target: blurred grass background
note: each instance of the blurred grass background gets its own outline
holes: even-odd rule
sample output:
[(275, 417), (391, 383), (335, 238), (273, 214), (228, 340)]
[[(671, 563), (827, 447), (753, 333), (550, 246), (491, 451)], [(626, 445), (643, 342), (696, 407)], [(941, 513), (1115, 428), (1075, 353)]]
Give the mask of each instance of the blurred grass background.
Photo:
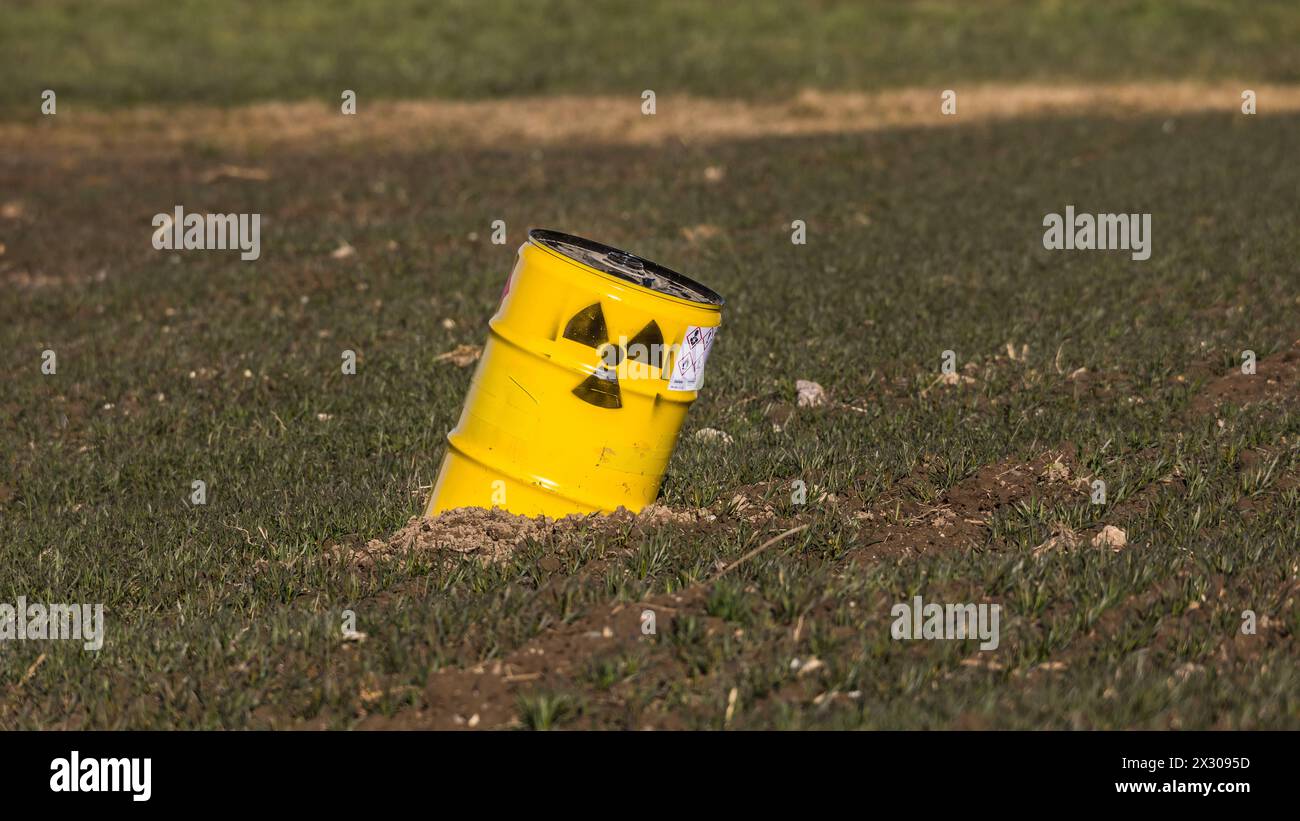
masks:
[(567, 93), (639, 94), (641, 90), (723, 96), (770, 97), (804, 88), (859, 89), (985, 81), (1040, 82), (1195, 78), (1284, 82), (1300, 80), (1300, 19), (1291, 0), (1163, 2), (1150, 0), (1074, 3), (1045, 0), (861, 2), (771, 0), (725, 5), (675, 0), (651, 4), (618, 0), (551, 0), (529, 3), (483, 0), (345, 2), (306, 0), (252, 2), (7, 0), (0, 31), (0, 112), (34, 118), (42, 89), (55, 88), (62, 102), (90, 106), (193, 103), (236, 105), (260, 100), (337, 99), (343, 88), (356, 90), (361, 99), (437, 97), (470, 98)]

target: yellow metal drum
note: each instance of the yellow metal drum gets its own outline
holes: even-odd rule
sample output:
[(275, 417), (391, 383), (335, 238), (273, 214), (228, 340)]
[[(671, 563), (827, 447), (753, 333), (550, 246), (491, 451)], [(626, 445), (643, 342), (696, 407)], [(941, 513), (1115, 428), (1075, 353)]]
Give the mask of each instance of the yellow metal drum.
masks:
[(623, 508), (636, 512), (655, 499), (687, 410), (698, 394), (705, 363), (721, 319), (722, 298), (708, 288), (662, 266), (601, 244), (553, 231), (533, 230), (519, 251), (457, 427), (448, 436), (449, 447), (427, 506), (426, 516), (459, 507), (501, 508), (517, 514), (558, 516)]

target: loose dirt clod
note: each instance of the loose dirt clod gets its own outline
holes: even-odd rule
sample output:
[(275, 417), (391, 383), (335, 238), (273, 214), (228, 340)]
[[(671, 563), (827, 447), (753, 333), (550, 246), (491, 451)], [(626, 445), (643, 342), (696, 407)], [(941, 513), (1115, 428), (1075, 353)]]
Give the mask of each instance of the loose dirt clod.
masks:
[(725, 432), (714, 428), (704, 428), (695, 432), (691, 439), (704, 443), (728, 446), (734, 443), (733, 438)]
[(617, 512), (608, 518), (622, 517), (617, 520), (626, 522), (631, 521), (649, 525), (674, 524), (690, 524), (714, 521), (717, 517), (707, 510), (695, 509), (675, 510), (664, 505), (652, 504), (643, 509), (640, 513), (634, 516), (627, 511)]
[(964, 374), (959, 374), (955, 372), (949, 372), (942, 375), (938, 381), (945, 386), (957, 386), (965, 384), (974, 384), (976, 380), (974, 378)]
[(554, 528), (555, 522), (544, 517), (533, 518), (511, 514), (499, 509), (463, 508), (445, 512), (430, 518), (412, 517), (404, 527), (385, 539), (372, 539), (361, 549), (351, 551), (351, 559), (358, 564), (368, 564), (378, 559), (404, 555), (414, 552), (448, 552), (462, 554), (475, 554), (489, 562), (501, 560), (527, 539), (541, 537)]
[(342, 548), (342, 552), (355, 564), (367, 565), (379, 560), (419, 553), (472, 556), (488, 563), (503, 561), (527, 541), (569, 536), (581, 530), (600, 534), (624, 530), (631, 526), (681, 525), (713, 521), (717, 517), (705, 510), (676, 510), (654, 503), (635, 515), (622, 508), (610, 514), (576, 514), (557, 519), (542, 516), (534, 517), (513, 514), (500, 509), (463, 508), (447, 511), (430, 518), (412, 517), (405, 526), (386, 538), (372, 539), (360, 548)]
[(435, 358), (435, 362), (450, 362), (459, 368), (464, 368), (476, 362), (481, 357), (482, 349), (479, 345), (461, 344), (454, 349), (444, 353)]
[(806, 380), (796, 380), (796, 386), (798, 407), (818, 407), (824, 405), (827, 400), (826, 392), (820, 384)]
[(1050, 463), (1045, 469), (1041, 475), (1049, 482), (1064, 482), (1070, 480), (1070, 470), (1068, 466), (1058, 459)]
[(1117, 552), (1127, 545), (1127, 536), (1125, 531), (1117, 527), (1110, 525), (1106, 525), (1091, 541), (1092, 547), (1108, 547)]

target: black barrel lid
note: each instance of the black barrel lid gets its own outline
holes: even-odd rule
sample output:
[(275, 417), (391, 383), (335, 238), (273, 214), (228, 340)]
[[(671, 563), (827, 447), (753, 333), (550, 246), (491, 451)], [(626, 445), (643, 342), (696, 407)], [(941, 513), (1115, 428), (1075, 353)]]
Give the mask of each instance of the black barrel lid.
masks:
[(559, 253), (579, 263), (657, 292), (699, 303), (721, 306), (724, 299), (711, 289), (679, 273), (651, 261), (594, 241), (560, 232), (543, 229), (533, 229), (528, 232), (530, 241)]

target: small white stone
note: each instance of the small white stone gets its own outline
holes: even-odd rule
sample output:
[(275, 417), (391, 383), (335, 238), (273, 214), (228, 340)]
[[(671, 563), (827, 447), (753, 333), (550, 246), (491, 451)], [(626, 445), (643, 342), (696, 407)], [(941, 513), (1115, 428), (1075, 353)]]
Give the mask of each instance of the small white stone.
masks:
[(1110, 525), (1106, 525), (1091, 541), (1092, 546), (1097, 547), (1110, 547), (1113, 551), (1118, 551), (1127, 545), (1127, 537), (1125, 531), (1117, 527)]
[(806, 380), (796, 380), (797, 398), (798, 407), (818, 407), (824, 405), (827, 400), (826, 392), (820, 384)]
[(733, 444), (734, 440), (730, 435), (723, 431), (712, 428), (704, 428), (695, 432), (692, 438), (696, 441), (707, 443), (717, 443), (726, 446)]

